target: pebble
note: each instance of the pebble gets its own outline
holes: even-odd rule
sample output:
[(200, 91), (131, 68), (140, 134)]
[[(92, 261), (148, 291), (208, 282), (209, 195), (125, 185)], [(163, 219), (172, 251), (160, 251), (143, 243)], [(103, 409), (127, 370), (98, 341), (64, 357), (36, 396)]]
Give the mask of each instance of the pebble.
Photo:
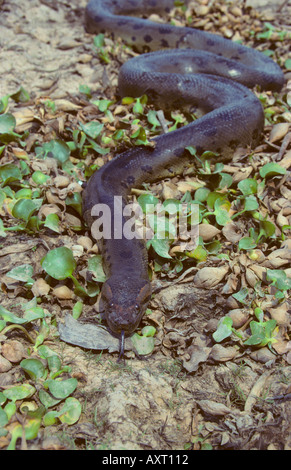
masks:
[(5, 358), (1, 355), (0, 356), (0, 373), (8, 372), (12, 367), (12, 365), (10, 361)]
[(25, 355), (25, 350), (23, 344), (16, 340), (8, 340), (2, 345), (2, 349), (1, 352), (4, 358), (13, 363), (17, 363), (20, 362)]
[(66, 286), (58, 286), (60, 287), (56, 287), (53, 291), (53, 295), (55, 295), (58, 299), (65, 300), (72, 299), (73, 297), (73, 292)]
[(215, 344), (212, 348), (211, 352), (210, 353), (209, 358), (217, 362), (225, 362), (230, 360), (234, 358), (238, 353), (238, 349), (235, 347), (225, 347), (219, 344)]

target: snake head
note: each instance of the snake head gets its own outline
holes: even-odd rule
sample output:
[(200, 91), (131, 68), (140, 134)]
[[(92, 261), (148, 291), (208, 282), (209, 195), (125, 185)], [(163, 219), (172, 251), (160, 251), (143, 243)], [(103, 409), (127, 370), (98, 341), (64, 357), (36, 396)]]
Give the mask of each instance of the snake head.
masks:
[(120, 337), (122, 331), (124, 331), (125, 336), (130, 336), (138, 326), (145, 311), (151, 296), (151, 286), (149, 281), (141, 279), (132, 280), (132, 278), (128, 279), (126, 277), (112, 276), (103, 285), (101, 293), (101, 300), (102, 310), (104, 310), (107, 323), (110, 330), (114, 335)]

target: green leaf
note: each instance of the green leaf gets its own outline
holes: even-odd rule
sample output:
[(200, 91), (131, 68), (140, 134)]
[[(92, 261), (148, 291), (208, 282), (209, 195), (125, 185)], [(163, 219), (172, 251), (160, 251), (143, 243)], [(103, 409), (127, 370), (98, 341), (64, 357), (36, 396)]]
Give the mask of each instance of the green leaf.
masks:
[(244, 237), (240, 239), (239, 242), (238, 246), (240, 250), (244, 249), (245, 250), (250, 250), (255, 248), (256, 247), (256, 243), (254, 239), (250, 237)]
[(17, 165), (11, 164), (5, 164), (1, 166), (0, 167), (0, 179), (3, 183), (3, 185), (5, 185), (14, 181), (20, 181), (22, 178), (22, 174), (20, 170)]
[(34, 321), (38, 319), (42, 319), (45, 318), (45, 314), (43, 308), (42, 308), (39, 306), (35, 306), (33, 307), (29, 307), (24, 310), (24, 313), (23, 318), (28, 322)]
[(44, 144), (43, 143), (42, 150), (43, 151), (45, 159), (47, 157), (54, 158), (57, 160), (61, 163), (62, 163), (66, 162), (69, 158), (70, 154), (70, 149), (67, 144), (63, 141), (59, 139), (55, 139), (57, 140), (51, 140), (51, 141)]
[(155, 342), (154, 338), (151, 336), (141, 336), (136, 333), (134, 333), (134, 334), (131, 338), (132, 343), (136, 350), (139, 355), (147, 355), (151, 353), (153, 351)]
[(71, 276), (76, 267), (76, 262), (70, 249), (66, 247), (59, 247), (48, 252), (46, 256), (42, 259), (41, 264), (43, 268), (49, 275), (55, 279), (59, 280), (63, 280)]
[(7, 424), (9, 420), (8, 419), (7, 413), (1, 408), (3, 407), (0, 407), (0, 428), (4, 427)]
[(230, 217), (229, 212), (231, 205), (229, 201), (225, 199), (218, 198), (215, 200), (214, 207), (214, 213), (216, 217), (216, 220), (219, 225), (224, 226), (230, 221)]
[(17, 440), (25, 435), (25, 439), (28, 440), (34, 439), (37, 437), (38, 433), (41, 424), (41, 420), (38, 416), (37, 418), (26, 419), (24, 425), (22, 425), (18, 423), (14, 426), (10, 432), (12, 437), (9, 445), (6, 450), (13, 450), (15, 449)]
[(105, 124), (94, 121), (91, 122), (86, 123), (88, 124), (83, 124), (80, 122), (79, 121), (79, 126), (90, 138), (95, 139), (99, 136)]
[(6, 413), (9, 421), (11, 418), (15, 413), (17, 408), (15, 403), (13, 401), (9, 401), (5, 406), (4, 410)]
[(47, 358), (48, 366), (51, 373), (55, 373), (61, 370), (61, 365), (62, 367), (61, 361), (58, 355), (54, 354), (56, 355), (52, 355)]
[(56, 380), (50, 379), (46, 380), (45, 384), (49, 389), (50, 393), (56, 398), (62, 399), (66, 398), (75, 391), (76, 388), (78, 383), (76, 378), (70, 378), (69, 379), (61, 380)]
[(73, 196), (68, 196), (65, 201), (66, 205), (72, 207), (81, 215), (82, 215), (82, 197), (80, 193), (79, 192), (75, 192), (71, 195)]
[(50, 178), (49, 176), (44, 174), (43, 172), (39, 171), (35, 171), (32, 175), (32, 180), (37, 184), (41, 185), (46, 183)]
[(32, 396), (35, 392), (36, 390), (32, 385), (28, 384), (24, 384), (15, 386), (12, 387), (4, 390), (3, 393), (5, 397), (14, 402), (18, 400), (23, 400), (24, 398), (28, 398)]
[(256, 210), (259, 206), (258, 202), (255, 196), (251, 195), (250, 196), (246, 196), (244, 206), (244, 211), (252, 211)]
[(28, 264), (24, 264), (14, 268), (5, 274), (9, 277), (23, 282), (33, 282), (32, 276), (33, 274), (33, 266)]
[(260, 226), (260, 234), (261, 234), (265, 235), (265, 237), (272, 237), (275, 233), (275, 231), (276, 229), (274, 224), (268, 221), (261, 221)]
[(267, 280), (272, 282), (272, 285), (276, 286), (279, 289), (284, 291), (285, 290), (291, 289), (291, 279), (287, 277), (286, 271), (282, 270), (274, 270), (268, 269), (267, 272)]
[(73, 308), (72, 313), (73, 318), (77, 320), (80, 316), (82, 314), (83, 308), (83, 302), (79, 301), (77, 301)]
[(151, 194), (143, 194), (138, 197), (138, 202), (142, 209), (144, 213), (150, 213), (154, 212), (156, 206), (159, 202), (159, 199)]
[(15, 193), (15, 199), (31, 199), (33, 194), (32, 190), (29, 188), (23, 188), (21, 189)]
[(100, 255), (95, 255), (89, 259), (88, 262), (88, 270), (93, 273), (95, 281), (103, 283), (107, 279), (103, 269), (102, 256)]
[(232, 294), (233, 297), (240, 302), (244, 304), (246, 304), (245, 300), (248, 295), (248, 289), (247, 287), (243, 287), (239, 292)]
[(148, 241), (147, 246), (152, 246), (155, 252), (160, 256), (164, 258), (171, 259), (172, 259), (172, 256), (169, 254), (170, 244), (169, 240), (165, 239), (153, 239)]
[(82, 406), (78, 400), (72, 397), (70, 397), (65, 400), (65, 404), (64, 405), (61, 409), (58, 414), (58, 418), (61, 422), (66, 424), (71, 425), (75, 423), (79, 420), (82, 410)]
[(285, 175), (286, 173), (286, 169), (281, 166), (277, 163), (272, 162), (266, 164), (261, 168), (259, 172), (261, 177), (263, 178), (275, 176), (280, 175)]
[(50, 410), (52, 411), (48, 411), (43, 418), (43, 425), (46, 426), (51, 426), (57, 423), (57, 421), (58, 411), (56, 410)]
[(61, 401), (61, 399), (57, 399), (52, 397), (49, 393), (44, 390), (40, 389), (42, 390), (39, 390), (38, 395), (39, 399), (43, 405), (47, 408), (53, 407)]
[(29, 93), (21, 86), (17, 92), (9, 96), (17, 103), (21, 102), (22, 103), (29, 101), (30, 97)]
[(202, 188), (198, 188), (195, 193), (195, 201), (201, 202), (205, 202), (206, 201), (208, 196), (210, 192), (210, 190), (209, 189), (205, 187), (200, 187)]
[(253, 179), (249, 178), (243, 180), (238, 183), (238, 187), (244, 196), (253, 195), (251, 194), (256, 194), (257, 190), (257, 181)]
[(16, 120), (14, 116), (11, 114), (8, 113), (0, 115), (0, 134), (7, 134), (12, 133), (16, 125)]
[(220, 319), (216, 330), (213, 334), (213, 338), (216, 342), (220, 342), (231, 335), (232, 333), (232, 326), (233, 322), (231, 318), (226, 316)]
[(160, 127), (161, 125), (160, 121), (158, 120), (156, 111), (150, 109), (147, 115), (147, 119), (150, 125), (151, 124), (153, 126), (153, 130), (155, 130), (156, 127)]
[(32, 358), (30, 359), (25, 359), (21, 361), (20, 365), (24, 371), (28, 374), (31, 379), (35, 381), (36, 380), (43, 377), (45, 373), (45, 368), (43, 364), (40, 360)]
[(0, 113), (3, 114), (6, 110), (8, 106), (8, 103), (10, 95), (6, 95), (0, 98)]
[(145, 326), (141, 331), (142, 335), (146, 337), (150, 337), (154, 336), (156, 332), (156, 328), (152, 326)]
[(12, 211), (12, 215), (16, 218), (23, 220), (27, 223), (32, 216), (35, 211), (39, 210), (42, 204), (43, 200), (44, 199), (19, 199), (14, 205)]
[(60, 227), (59, 229), (60, 220), (57, 214), (53, 213), (47, 215), (44, 224), (44, 226), (57, 233), (60, 233)]
[(22, 324), (27, 322), (28, 321), (24, 319), (17, 316), (0, 305), (0, 317), (1, 317), (7, 322), (15, 324)]
[(208, 253), (207, 252), (203, 246), (199, 245), (192, 251), (190, 252), (185, 253), (191, 258), (192, 258), (196, 259), (199, 262), (206, 261)]
[(222, 172), (221, 171), (220, 176), (221, 179), (218, 187), (222, 189), (224, 188), (228, 188), (232, 185), (233, 181), (233, 180), (232, 176), (226, 173)]

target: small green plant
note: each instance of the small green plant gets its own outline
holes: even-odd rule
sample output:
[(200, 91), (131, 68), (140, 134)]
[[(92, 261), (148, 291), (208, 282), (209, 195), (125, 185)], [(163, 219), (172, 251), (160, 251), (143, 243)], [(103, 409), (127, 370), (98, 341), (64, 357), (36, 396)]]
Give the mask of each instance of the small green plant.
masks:
[(82, 296), (86, 296), (87, 294), (84, 288), (80, 284), (76, 278), (73, 273), (77, 265), (72, 252), (69, 248), (65, 247), (58, 247), (48, 252), (45, 257), (41, 260), (41, 264), (46, 273), (55, 279), (60, 280), (64, 280), (70, 278), (73, 282), (75, 286), (75, 294)]
[(220, 342), (231, 336), (233, 334), (239, 338), (242, 341), (243, 345), (251, 346), (255, 346), (259, 348), (266, 346), (271, 347), (272, 343), (276, 342), (276, 336), (278, 332), (277, 323), (275, 319), (264, 321), (264, 311), (258, 307), (254, 309), (254, 314), (257, 320), (250, 321), (250, 325), (251, 335), (247, 339), (245, 338), (246, 334), (238, 331), (232, 326), (233, 322), (231, 318), (227, 316), (221, 318), (219, 322), (216, 330), (213, 334), (213, 338), (216, 342)]
[(275, 319), (264, 321), (264, 311), (258, 307), (254, 309), (254, 314), (258, 320), (250, 322), (251, 335), (243, 344), (251, 346), (263, 347), (267, 345), (270, 346), (276, 341), (276, 335), (278, 332), (277, 323)]
[(141, 334), (135, 333), (134, 334), (131, 338), (131, 340), (138, 354), (143, 355), (147, 355), (151, 353), (153, 351), (155, 342), (154, 337), (156, 330), (153, 326), (146, 326), (141, 330)]
[(93, 42), (95, 51), (100, 60), (106, 64), (110, 63), (111, 61), (111, 59), (108, 50), (106, 50), (104, 38), (104, 34), (101, 33), (94, 37), (94, 38)]
[[(24, 374), (29, 377), (29, 383), (27, 382), (7, 388), (0, 394), (0, 432), (2, 436), (10, 436), (10, 442), (7, 448), (9, 450), (14, 450), (17, 444), (17, 440), (25, 435), (26, 440), (35, 439), (41, 426), (51, 426), (60, 422), (69, 425), (71, 425), (77, 422), (81, 413), (81, 405), (78, 400), (70, 396), (75, 390), (77, 386), (77, 380), (74, 378), (67, 378), (61, 377), (64, 373), (66, 377), (71, 371), (70, 366), (63, 366), (58, 355), (46, 346), (39, 346), (38, 353), (41, 359), (35, 358), (24, 359), (20, 364)], [(24, 420), (16, 419), (15, 415), (20, 413)]]

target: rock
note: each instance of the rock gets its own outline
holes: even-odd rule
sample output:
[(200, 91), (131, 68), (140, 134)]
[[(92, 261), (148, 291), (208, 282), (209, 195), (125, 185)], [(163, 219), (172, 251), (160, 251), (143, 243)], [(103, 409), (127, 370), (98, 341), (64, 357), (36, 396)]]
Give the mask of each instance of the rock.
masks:
[(212, 349), (208, 357), (216, 362), (225, 362), (234, 358), (238, 353), (238, 349), (235, 347), (225, 347), (220, 344), (215, 344), (212, 348)]
[(53, 289), (53, 295), (57, 297), (58, 299), (65, 300), (72, 299), (74, 294), (73, 293), (67, 286), (60, 286)]
[(1, 355), (0, 356), (0, 373), (8, 372), (12, 367), (12, 366), (11, 362)]
[(19, 341), (15, 340), (7, 340), (2, 346), (2, 355), (9, 361), (13, 363), (17, 363), (20, 362), (25, 355), (25, 349), (23, 345)]

